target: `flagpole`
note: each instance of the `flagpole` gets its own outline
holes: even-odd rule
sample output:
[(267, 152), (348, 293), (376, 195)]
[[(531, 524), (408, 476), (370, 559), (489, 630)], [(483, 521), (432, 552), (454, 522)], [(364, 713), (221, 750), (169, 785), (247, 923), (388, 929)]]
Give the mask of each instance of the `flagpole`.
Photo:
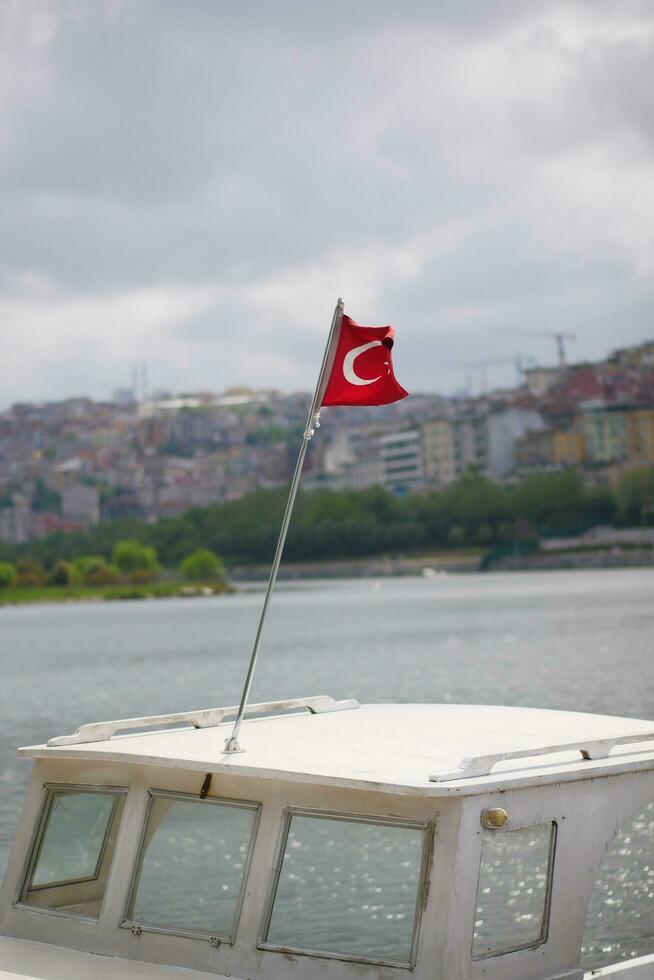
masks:
[(253, 648), (237, 714), (231, 736), (225, 742), (224, 753), (234, 753), (242, 751), (238, 739), (249, 696), (257, 662), (264, 625), (269, 605), (274, 588), (301, 476), (308, 445), (319, 423), (320, 410), (335, 353), (334, 341), (339, 335), (344, 305), (340, 297), (335, 308), (327, 342), (299, 453), (291, 484), (263, 604), (259, 620)]

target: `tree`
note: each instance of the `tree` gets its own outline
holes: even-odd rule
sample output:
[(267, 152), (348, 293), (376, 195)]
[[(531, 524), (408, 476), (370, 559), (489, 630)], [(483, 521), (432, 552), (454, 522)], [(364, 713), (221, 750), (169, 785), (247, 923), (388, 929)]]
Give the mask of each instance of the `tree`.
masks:
[(474, 540), (480, 527), (485, 526), (492, 538), (494, 528), (505, 519), (507, 512), (506, 494), (503, 487), (484, 477), (470, 467), (459, 480), (445, 491), (445, 496), (450, 508), (454, 524), (463, 528), (467, 539)]
[(489, 545), (491, 544), (495, 536), (493, 529), (489, 524), (482, 524), (477, 528), (475, 537), (478, 544)]
[(13, 565), (7, 562), (0, 562), (0, 589), (9, 588), (14, 584), (17, 576), (16, 570)]
[(48, 585), (69, 587), (75, 584), (78, 580), (78, 576), (74, 565), (65, 560), (60, 559), (48, 575), (46, 580)]
[(92, 556), (83, 556), (76, 559), (73, 563), (77, 573), (85, 585), (92, 586), (99, 586), (111, 584), (117, 581), (120, 577), (120, 571), (115, 565), (109, 564), (103, 556), (97, 555)]
[(588, 518), (588, 492), (581, 476), (575, 469), (569, 468), (559, 472), (527, 476), (511, 493), (511, 508), (514, 518), (525, 518), (540, 527), (557, 531), (578, 524)]
[(630, 523), (643, 523), (648, 516), (654, 513), (654, 467), (638, 467), (624, 474), (620, 481), (618, 492), (618, 498), (621, 515), (623, 519)]
[(159, 569), (157, 552), (154, 547), (142, 544), (134, 539), (117, 541), (112, 552), (112, 561), (123, 573), (127, 574), (148, 572), (153, 576)]
[(180, 569), (185, 578), (193, 581), (208, 580), (223, 580), (225, 576), (225, 569), (222, 561), (212, 550), (205, 548), (199, 548), (186, 557), (181, 564)]
[(453, 525), (448, 532), (447, 541), (448, 545), (455, 548), (463, 546), (465, 542), (465, 532), (463, 528), (457, 525)]
[(18, 560), (16, 567), (17, 576), (16, 579), (16, 585), (22, 588), (39, 587), (45, 585), (45, 576), (42, 562), (29, 558)]

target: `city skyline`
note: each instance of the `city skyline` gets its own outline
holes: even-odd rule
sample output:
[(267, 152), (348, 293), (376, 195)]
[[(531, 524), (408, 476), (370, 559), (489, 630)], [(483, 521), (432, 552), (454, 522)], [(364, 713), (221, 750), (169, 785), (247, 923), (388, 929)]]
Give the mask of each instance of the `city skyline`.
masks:
[[(281, 398), (298, 394), (310, 398), (311, 385), (285, 389), (275, 385), (249, 385), (234, 379), (223, 388), (190, 385), (177, 389), (159, 386), (156, 379), (151, 383), (148, 362), (144, 360), (127, 365), (122, 379), (107, 392), (75, 391), (61, 392), (59, 397), (47, 399), (33, 399), (22, 397), (6, 403), (0, 402), (0, 415), (10, 409), (13, 404), (54, 404), (87, 399), (97, 403), (144, 402), (153, 402), (202, 396), (220, 399), (235, 393), (250, 391), (254, 393), (277, 392)], [(461, 384), (449, 390), (431, 390), (413, 391), (408, 394), (446, 399), (476, 399), (503, 392), (514, 393), (526, 384), (526, 372), (550, 372), (555, 374), (560, 368), (553, 358), (542, 364), (535, 359), (521, 359), (519, 354), (514, 359), (469, 361), (459, 365), (458, 371)], [(575, 370), (607, 361), (621, 349), (644, 348), (654, 344), (654, 338), (646, 337), (639, 344), (611, 348), (595, 360), (591, 359), (566, 358), (566, 370)], [(494, 380), (498, 369), (508, 369), (506, 383), (496, 384)], [(553, 345), (557, 337), (552, 335), (549, 343)]]
[[(236, 389), (226, 395), (206, 392), (146, 400), (147, 367), (143, 362), (132, 369), (133, 388), (116, 391), (112, 402), (80, 398), (39, 404), (20, 402), (0, 415), (0, 540), (11, 546), (126, 518), (150, 522), (182, 515), (192, 509), (230, 502), (257, 492), (282, 487), (289, 481), (306, 419), (311, 393), (283, 394), (279, 392)], [(378, 486), (396, 497), (451, 487), (473, 474), (505, 486), (535, 475), (570, 474), (576, 487), (599, 488), (602, 516), (613, 514), (624, 478), (639, 485), (654, 462), (654, 341), (614, 351), (610, 357), (592, 364), (528, 370), (520, 387), (455, 400), (427, 393), (377, 406), (326, 407), (319, 439), (311, 442), (302, 490), (363, 491)], [(640, 491), (640, 517), (649, 512), (650, 499)], [(619, 493), (606, 510), (607, 493)]]

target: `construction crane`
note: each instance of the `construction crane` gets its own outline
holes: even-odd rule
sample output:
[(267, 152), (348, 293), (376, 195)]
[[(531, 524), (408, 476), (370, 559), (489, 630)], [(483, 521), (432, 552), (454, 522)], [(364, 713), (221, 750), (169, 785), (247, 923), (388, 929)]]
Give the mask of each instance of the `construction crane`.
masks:
[(533, 336), (549, 337), (554, 339), (557, 345), (559, 364), (560, 368), (564, 368), (566, 363), (564, 341), (567, 339), (576, 341), (578, 339), (576, 335), (570, 332), (554, 331), (545, 331), (527, 330), (508, 328), (500, 328), (497, 332), (508, 334), (524, 336)]

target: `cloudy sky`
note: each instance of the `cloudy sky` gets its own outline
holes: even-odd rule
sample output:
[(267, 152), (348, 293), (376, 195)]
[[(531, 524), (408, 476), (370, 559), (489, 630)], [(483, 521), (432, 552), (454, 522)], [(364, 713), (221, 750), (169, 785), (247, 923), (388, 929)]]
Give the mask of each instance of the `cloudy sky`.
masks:
[[(81, 394), (104, 396), (129, 380), (131, 363), (147, 359), (151, 387), (179, 390), (220, 389), (240, 383), (309, 389), (313, 383), (335, 299), (342, 294), (348, 312), (361, 322), (395, 324), (397, 376), (408, 389), (453, 392), (464, 384), (469, 361), (510, 361), (516, 354), (550, 364), (556, 347), (538, 331), (574, 331), (569, 354), (577, 359), (601, 355), (613, 347), (654, 337), (654, 4), (649, 0), (314, 0), (0, 0), (0, 404)], [(488, 369), (493, 383), (513, 381), (515, 371), (509, 362)]]

